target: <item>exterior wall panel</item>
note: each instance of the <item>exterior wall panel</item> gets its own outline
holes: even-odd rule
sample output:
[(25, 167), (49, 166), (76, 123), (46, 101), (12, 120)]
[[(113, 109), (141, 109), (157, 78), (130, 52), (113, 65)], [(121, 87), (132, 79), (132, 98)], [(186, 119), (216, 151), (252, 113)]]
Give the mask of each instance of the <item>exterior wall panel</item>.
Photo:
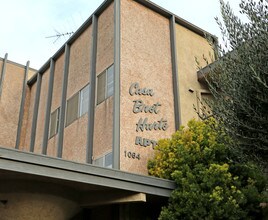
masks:
[[(201, 89), (206, 89), (205, 85), (200, 84), (197, 79), (197, 65), (195, 59), (196, 57), (202, 66), (207, 66), (203, 58), (203, 55), (209, 59), (209, 53), (214, 54), (212, 49), (205, 38), (200, 36), (180, 25), (176, 24), (176, 38), (178, 70), (179, 93), (181, 104), (181, 114), (182, 124), (186, 125), (189, 120), (193, 118), (198, 118), (198, 117), (194, 109), (193, 105), (197, 106), (198, 99), (197, 98), (198, 91)], [(193, 92), (190, 92), (189, 89), (193, 89)]]
[(40, 95), (39, 106), (37, 122), (36, 131), (36, 135), (34, 151), (36, 153), (42, 154), (42, 146), (44, 129), (45, 117), (46, 108), (48, 85), (50, 70), (51, 69), (47, 69), (42, 75), (42, 82)]
[[(70, 51), (70, 61), (68, 81), (67, 96), (67, 100), (79, 91), (85, 86), (89, 83), (90, 62), (91, 38), (92, 30), (91, 26), (87, 28), (71, 46)], [(87, 128), (87, 122), (88, 118), (86, 113), (84, 115), (76, 120), (65, 128), (64, 140), (63, 145), (63, 158), (69, 160), (85, 163), (86, 159), (86, 142), (87, 134), (86, 136)]]
[[(100, 74), (111, 65), (113, 64), (114, 60), (114, 5), (113, 3), (98, 17), (98, 26), (97, 49), (96, 76), (96, 77)], [(97, 159), (107, 153), (112, 151), (112, 138), (113, 116), (113, 97), (110, 97), (95, 107), (95, 117), (94, 134), (93, 155), (93, 159)], [(96, 78), (96, 86), (98, 80)]]
[(27, 86), (26, 89), (25, 103), (24, 108), (24, 113), (23, 118), (21, 131), (21, 135), (19, 149), (21, 150), (26, 149), (27, 140), (26, 142), (27, 129), (29, 117), (30, 100), (31, 98), (31, 87)]
[[(29, 116), (30, 112), (30, 108), (33, 108), (33, 101), (34, 99), (31, 100), (31, 96), (33, 99), (34, 97), (32, 90), (32, 86), (27, 86), (26, 89), (25, 103), (24, 108), (24, 112), (22, 124), (21, 135), (19, 149), (24, 150), (30, 149), (29, 148), (29, 142), (30, 144), (29, 137), (30, 137), (28, 133), (30, 130), (29, 125), (31, 125), (31, 121), (29, 124), (29, 120), (30, 122), (32, 118), (32, 113), (31, 111), (31, 116)], [(28, 76), (28, 81), (36, 72), (36, 70), (30, 69), (29, 67)]]
[[(172, 80), (172, 70), (171, 55), (169, 19), (163, 17), (157, 13), (141, 5), (134, 1), (127, 0), (121, 2), (121, 79), (121, 100), (120, 107), (121, 111), (120, 118), (120, 145), (121, 149), (120, 162), (120, 166), (121, 170), (147, 175), (147, 161), (154, 155), (153, 145), (151, 142), (146, 146), (141, 146), (144, 140), (156, 141), (160, 138), (168, 137), (175, 131), (174, 116), (174, 102)], [(161, 129), (140, 131), (140, 129), (136, 130), (139, 120), (145, 120), (147, 118), (149, 123), (158, 123), (161, 119), (166, 121), (168, 128), (165, 130)], [(136, 82), (139, 84), (140, 89), (145, 88), (153, 90), (153, 95), (140, 95), (136, 94), (130, 95), (129, 90), (131, 85)], [(135, 101), (139, 101), (148, 106), (158, 106), (155, 112), (141, 112), (133, 113)], [(134, 153), (141, 158), (133, 157)], [(138, 137), (138, 145), (135, 144)]]
[[(54, 84), (52, 99), (51, 112), (53, 112), (58, 108), (59, 108), (61, 103), (62, 87), (63, 74), (64, 64), (64, 52), (55, 62)], [(57, 151), (57, 135), (58, 137), (57, 133), (56, 135), (49, 139), (47, 149), (47, 155), (56, 157)]]
[[(0, 99), (0, 124), (2, 125), (0, 129), (0, 145), (13, 148), (14, 146), (15, 148), (17, 130), (18, 122), (20, 107), (23, 80), (25, 69), (11, 63), (7, 62), (6, 65), (6, 71), (2, 83), (2, 91)], [(1, 65), (4, 64), (0, 60)]]
[[(23, 150), (28, 151), (30, 151), (30, 147), (31, 133), (31, 128), (33, 115), (34, 105), (35, 96), (36, 88), (36, 83), (29, 88), (29, 105), (27, 113), (28, 117), (27, 125), (26, 128), (26, 132), (24, 146), (22, 146)], [(27, 105), (27, 102), (26, 103)]]

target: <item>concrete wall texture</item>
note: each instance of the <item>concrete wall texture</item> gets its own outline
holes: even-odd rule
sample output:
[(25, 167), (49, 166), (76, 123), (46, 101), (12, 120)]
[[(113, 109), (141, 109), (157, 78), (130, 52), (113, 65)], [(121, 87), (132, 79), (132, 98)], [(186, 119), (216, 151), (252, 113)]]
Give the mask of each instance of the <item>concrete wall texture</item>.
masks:
[[(15, 148), (17, 129), (19, 117), (20, 106), (22, 95), (22, 90), (25, 71), (25, 66), (12, 62), (11, 63), (8, 59), (5, 65), (5, 72), (2, 76), (4, 62), (3, 58), (0, 61), (1, 86), (0, 105), (0, 122), (1, 126), (0, 133), (0, 146), (4, 146), (12, 148)], [(28, 76), (32, 76), (35, 70), (30, 69), (28, 75)]]
[[(147, 160), (153, 156), (154, 152), (152, 143), (139, 145), (135, 144), (139, 138), (143, 143), (145, 139), (156, 141), (160, 138), (167, 138), (175, 131), (174, 112), (174, 102), (172, 80), (172, 74), (171, 51), (170, 40), (169, 19), (166, 18), (134, 1), (126, 0), (121, 3), (122, 18), (121, 27), (121, 101), (120, 105), (121, 111), (120, 120), (120, 143), (121, 147), (120, 166), (122, 170), (146, 174), (147, 172)], [(137, 129), (137, 123), (147, 118), (149, 123), (157, 122), (162, 119), (167, 121), (168, 129), (146, 130)], [(140, 89), (145, 88), (153, 90), (153, 95), (146, 95), (130, 94), (130, 88), (133, 83), (138, 83)], [(152, 106), (159, 103), (157, 110), (152, 112), (134, 112), (135, 103), (143, 104), (148, 106)], [(139, 156), (133, 158), (134, 153)], [(132, 88), (133, 92), (137, 89)]]
[[(97, 31), (96, 70), (95, 74), (96, 86), (95, 90), (97, 95), (98, 76), (115, 62), (115, 47), (120, 47), (120, 169), (124, 171), (147, 175), (147, 162), (154, 154), (154, 147), (160, 138), (168, 138), (175, 130), (175, 113), (174, 109), (175, 101), (173, 84), (172, 53), (170, 18), (136, 1), (130, 0), (120, 0), (120, 43), (115, 45), (115, 5), (112, 0), (97, 16)], [(191, 118), (198, 118), (193, 106), (198, 106), (198, 96), (208, 88), (197, 80), (196, 57), (203, 66), (203, 55), (209, 57), (209, 53), (214, 53), (203, 35), (184, 25), (175, 23), (175, 32), (176, 50), (178, 68), (179, 108), (181, 115), (181, 122), (185, 125)], [(17, 65), (12, 62), (7, 62), (0, 100), (0, 146), (11, 148), (15, 147), (25, 66)], [(90, 22), (70, 43), (70, 54), (67, 87), (67, 101), (76, 94), (90, 82), (93, 34), (93, 26)], [(112, 96), (99, 103), (90, 103), (94, 106), (94, 123), (92, 159), (96, 160), (113, 150), (114, 97)], [(87, 152), (87, 137), (88, 115), (84, 114), (69, 125), (64, 127), (62, 159), (86, 164)], [(21, 130), (19, 149), (25, 151), (29, 151), (32, 137), (32, 123), (37, 87), (37, 80), (26, 88), (24, 111)], [(42, 155), (44, 128), (49, 84), (50, 70), (49, 64), (41, 73), (42, 77), (35, 136), (34, 153)], [(65, 53), (63, 49), (55, 57), (54, 83), (52, 97), (51, 113), (61, 106)], [(57, 157), (58, 133), (48, 139), (47, 156)], [(3, 69), (4, 59), (0, 59), (0, 70)], [(28, 74), (30, 78), (35, 71), (31, 69)]]
[[(96, 83), (97, 81), (97, 77), (110, 66), (114, 63), (114, 5), (112, 2), (108, 7), (98, 18), (97, 43), (96, 68)], [(95, 120), (93, 142), (93, 159), (96, 159), (112, 151), (112, 142), (113, 110), (113, 98), (111, 97), (98, 104), (95, 108)], [(97, 95), (97, 89), (96, 92)]]

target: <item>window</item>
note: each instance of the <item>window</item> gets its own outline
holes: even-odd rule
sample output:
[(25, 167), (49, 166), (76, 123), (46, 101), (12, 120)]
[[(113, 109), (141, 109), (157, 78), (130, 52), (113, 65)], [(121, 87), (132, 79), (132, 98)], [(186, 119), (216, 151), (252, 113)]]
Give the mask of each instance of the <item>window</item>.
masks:
[(90, 85), (89, 83), (87, 86), (86, 86), (78, 92), (68, 100), (67, 101), (66, 120), (65, 125), (66, 127), (76, 120), (77, 118), (82, 116), (86, 113), (88, 112), (89, 99)]
[(113, 156), (112, 152), (111, 152), (107, 154), (95, 160), (94, 160), (93, 164), (99, 166), (103, 167), (112, 168), (112, 163), (113, 159), (112, 154)]
[(114, 65), (111, 65), (110, 67), (103, 72), (98, 76), (97, 93), (97, 104), (99, 104), (109, 97), (113, 95), (114, 89)]
[(99, 104), (103, 101), (105, 100), (105, 92), (106, 76), (106, 71), (102, 73), (98, 76), (97, 94), (97, 104)]
[(50, 125), (49, 138), (50, 138), (57, 134), (58, 130), (59, 122), (59, 116), (60, 108), (57, 109), (53, 112), (51, 113), (50, 120)]
[(78, 109), (79, 97), (79, 93), (76, 93), (75, 95), (68, 100), (67, 101), (67, 107), (66, 118), (66, 122), (65, 126), (68, 126), (69, 125), (78, 118)]
[(79, 107), (80, 105), (79, 115), (80, 117), (86, 113), (87, 111), (88, 113), (89, 99), (90, 85), (88, 84), (87, 86), (83, 88), (80, 92), (80, 102)]

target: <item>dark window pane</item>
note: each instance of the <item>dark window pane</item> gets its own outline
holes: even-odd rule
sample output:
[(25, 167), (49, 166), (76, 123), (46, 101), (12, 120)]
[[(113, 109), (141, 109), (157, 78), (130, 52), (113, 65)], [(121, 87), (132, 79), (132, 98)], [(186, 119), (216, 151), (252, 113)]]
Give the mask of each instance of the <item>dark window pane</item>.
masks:
[(50, 138), (55, 135), (58, 131), (58, 124), (59, 112), (59, 108), (57, 109), (53, 112), (51, 114), (50, 119), (50, 123), (49, 138)]
[(99, 75), (98, 78), (97, 93), (97, 104), (98, 104), (105, 100), (105, 93), (106, 77), (106, 71), (105, 71)]
[(66, 120), (66, 126), (67, 126), (73, 122), (73, 121), (77, 119), (78, 115), (78, 105), (79, 97), (79, 93), (76, 94), (71, 98), (67, 101), (67, 105)]

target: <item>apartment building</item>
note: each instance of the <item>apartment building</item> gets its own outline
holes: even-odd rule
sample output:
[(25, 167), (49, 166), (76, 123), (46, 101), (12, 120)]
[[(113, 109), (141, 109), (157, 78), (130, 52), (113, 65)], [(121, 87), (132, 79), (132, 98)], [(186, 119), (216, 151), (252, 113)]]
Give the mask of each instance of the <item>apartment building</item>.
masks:
[(196, 57), (204, 67), (203, 57), (214, 52), (205, 37), (205, 31), (149, 1), (143, 0), (106, 0), (70, 38), (39, 70), (30, 69), (29, 62), (24, 66), (8, 60), (7, 55), (0, 59), (0, 176), (1, 180), (0, 195), (0, 219), (156, 219), (160, 211), (162, 205), (166, 203), (171, 192), (175, 186), (174, 182), (147, 176), (147, 161), (154, 156), (154, 149), (159, 138), (167, 138), (178, 129), (180, 125), (185, 124), (192, 118), (198, 118), (193, 106), (199, 107), (199, 101), (209, 93), (205, 84), (197, 75)]

